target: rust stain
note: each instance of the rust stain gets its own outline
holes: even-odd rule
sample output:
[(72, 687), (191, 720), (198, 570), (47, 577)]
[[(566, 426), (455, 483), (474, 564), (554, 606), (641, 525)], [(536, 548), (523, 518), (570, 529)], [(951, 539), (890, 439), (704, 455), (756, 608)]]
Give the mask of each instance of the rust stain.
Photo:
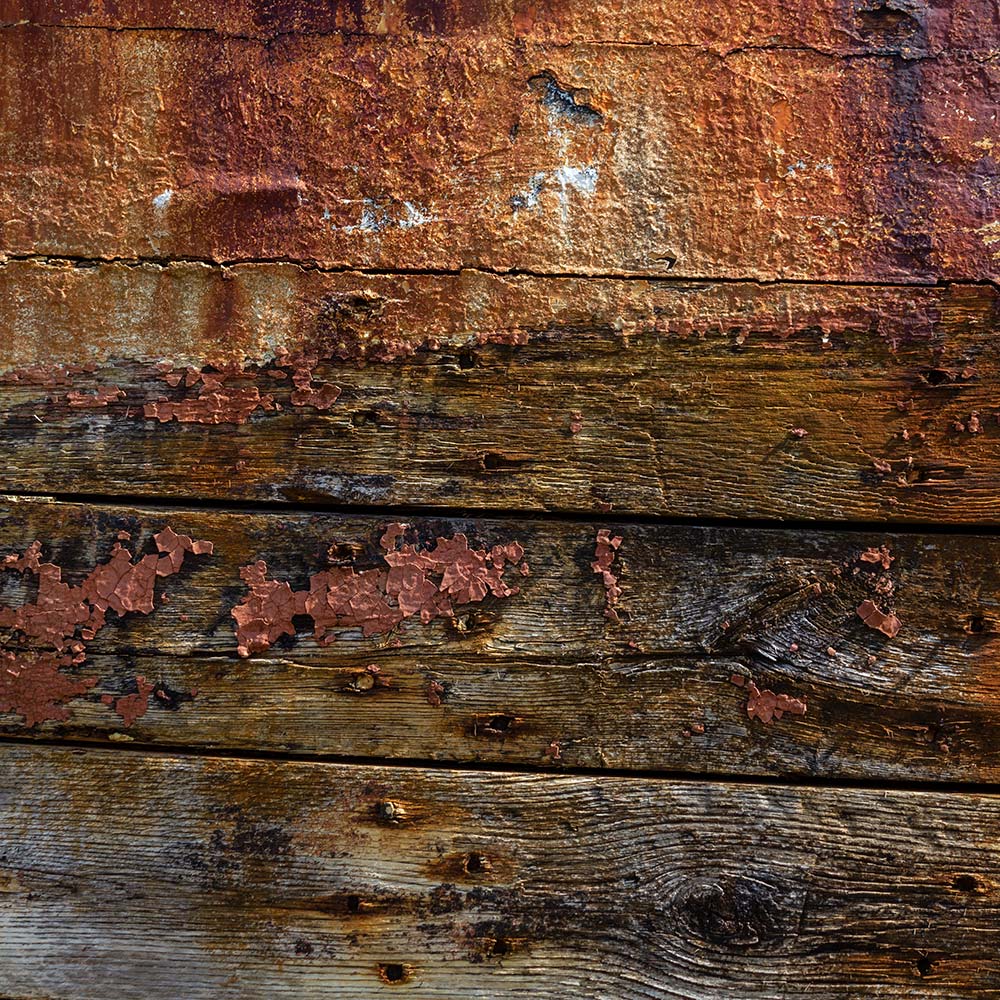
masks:
[(357, 572), (353, 566), (335, 565), (310, 577), (309, 590), (294, 591), (286, 582), (267, 580), (267, 566), (263, 559), (240, 570), (250, 593), (233, 609), (239, 656), (265, 651), (281, 635), (295, 636), (294, 616), (307, 616), (313, 619), (315, 640), (322, 646), (333, 641), (335, 632), (359, 628), (366, 637), (390, 632), (406, 619), (417, 616), (425, 624), (434, 619), (454, 616), (456, 606), (481, 602), (488, 594), (504, 599), (520, 592), (504, 581), (504, 573), (511, 564), (523, 574), (528, 564), (521, 562), (525, 551), (517, 541), (487, 549), (471, 549), (465, 534), (436, 538), (431, 548), (404, 541), (410, 526), (391, 522), (380, 540), (382, 566)]
[[(82, 678), (62, 672), (86, 661), (86, 646), (105, 625), (108, 611), (121, 615), (153, 612), (155, 578), (178, 573), (186, 554), (212, 554), (213, 544), (177, 534), (168, 526), (152, 537), (158, 552), (136, 557), (119, 541), (114, 542), (108, 561), (97, 565), (77, 587), (64, 583), (60, 566), (42, 560), (42, 544), (36, 540), (20, 555), (11, 554), (0, 560), (0, 569), (37, 576), (36, 598), (17, 607), (0, 606), (0, 627), (8, 629), (0, 655), (0, 710), (21, 714), (29, 727), (48, 720), (63, 721), (69, 716), (65, 703), (96, 685), (96, 678)], [(137, 695), (118, 699), (115, 706), (126, 720), (133, 720), (149, 701), (144, 679)]]

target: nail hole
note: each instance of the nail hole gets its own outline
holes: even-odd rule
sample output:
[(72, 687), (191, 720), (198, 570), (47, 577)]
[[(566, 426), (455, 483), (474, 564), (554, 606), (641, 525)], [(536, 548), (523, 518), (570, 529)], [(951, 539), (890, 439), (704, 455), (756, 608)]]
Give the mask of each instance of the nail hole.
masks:
[(400, 963), (383, 963), (379, 965), (379, 975), (383, 982), (390, 984), (394, 984), (404, 982), (409, 977), (407, 967)]
[(466, 370), (473, 368), (476, 364), (476, 357), (470, 352), (463, 352), (458, 355), (457, 361), (460, 368)]
[(360, 909), (360, 897), (357, 895), (348, 895), (346, 902), (348, 912), (353, 913), (358, 913)]
[(295, 944), (295, 954), (305, 956), (310, 955), (314, 949), (311, 943), (303, 939), (298, 939)]
[(498, 733), (507, 734), (514, 722), (514, 717), (509, 715), (497, 715), (490, 718), (488, 722), (488, 728)]
[(464, 868), (465, 872), (469, 874), (476, 875), (482, 874), (488, 871), (490, 866), (487, 858), (482, 854), (474, 852), (468, 855), (465, 861)]
[(375, 814), (377, 819), (383, 823), (394, 824), (399, 824), (406, 816), (405, 808), (400, 804), (387, 799), (377, 803), (375, 807)]
[(979, 884), (976, 878), (968, 874), (962, 874), (955, 877), (952, 884), (954, 889), (965, 892), (971, 892), (977, 889)]
[(491, 950), (491, 954), (498, 957), (504, 956), (510, 953), (511, 949), (509, 942), (502, 938), (498, 938), (494, 943)]
[(970, 633), (976, 634), (984, 632), (986, 630), (987, 624), (986, 619), (980, 615), (973, 615), (968, 620), (966, 630)]
[(916, 963), (917, 972), (921, 977), (925, 977), (931, 974), (933, 967), (933, 961), (927, 956), (921, 956)]
[(932, 386), (938, 386), (954, 381), (954, 374), (950, 371), (939, 368), (924, 368), (917, 373), (923, 381)]

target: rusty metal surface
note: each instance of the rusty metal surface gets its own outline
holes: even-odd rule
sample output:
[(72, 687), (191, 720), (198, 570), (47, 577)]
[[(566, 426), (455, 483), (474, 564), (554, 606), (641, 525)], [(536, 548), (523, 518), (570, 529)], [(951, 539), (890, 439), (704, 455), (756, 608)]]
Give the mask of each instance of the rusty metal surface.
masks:
[[(524, 269), (545, 273), (669, 273), (673, 275), (880, 281), (992, 278), (997, 272), (995, 109), (1000, 84), (989, 32), (967, 32), (970, 14), (899, 4), (874, 17), (825, 8), (812, 19), (800, 12), (793, 38), (724, 48), (697, 33), (709, 18), (695, 17), (690, 41), (649, 44), (577, 38), (556, 15), (526, 21), (518, 40), (490, 31), (491, 17), (514, 17), (488, 11), (480, 29), (445, 37), (278, 33), (270, 41), (208, 32), (19, 26), (0, 31), (0, 210), (3, 253), (103, 258), (282, 259), (381, 269)], [(978, 50), (940, 49), (951, 33)], [(869, 46), (859, 55), (832, 54), (857, 40)], [(289, 4), (288, 24), (303, 20)], [(238, 24), (250, 9), (233, 7)]]

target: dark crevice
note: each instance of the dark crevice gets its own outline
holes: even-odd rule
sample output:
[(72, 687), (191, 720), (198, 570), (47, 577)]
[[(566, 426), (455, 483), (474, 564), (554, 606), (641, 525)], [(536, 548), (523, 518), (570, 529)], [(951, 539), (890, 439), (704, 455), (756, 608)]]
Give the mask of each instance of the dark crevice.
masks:
[(338, 754), (236, 749), (146, 743), (139, 740), (111, 745), (102, 742), (79, 739), (58, 739), (0, 734), (0, 746), (35, 747), (75, 754), (81, 751), (110, 756), (126, 753), (158, 758), (201, 758), (214, 760), (273, 761), (322, 765), (344, 765), (358, 768), (415, 769), (442, 773), (533, 774), (548, 780), (576, 782), (582, 777), (621, 779), (652, 784), (667, 781), (678, 784), (726, 784), (743, 786), (928, 793), (938, 796), (945, 794), (972, 794), (991, 797), (1000, 796), (1000, 782), (979, 783), (970, 781), (896, 780), (787, 774), (774, 775), (684, 771), (665, 769), (636, 770), (625, 768), (567, 767), (476, 761), (443, 761), (438, 758), (394, 758)]
[[(87, 22), (53, 22), (32, 19), (0, 22), (0, 30), (37, 29), (76, 31), (96, 31), (117, 34), (133, 33), (194, 34), (218, 37), (223, 40), (256, 44), (268, 49), (288, 38), (338, 38), (348, 41), (370, 41), (384, 46), (412, 44), (415, 39), (426, 45), (451, 45), (468, 39), (479, 40), (482, 35), (471, 30), (435, 35), (417, 30), (388, 34), (343, 26), (332, 28), (303, 28), (259, 32), (231, 30), (208, 25), (114, 24)], [(856, 44), (836, 47), (799, 42), (748, 43), (730, 48), (723, 48), (696, 42), (668, 41), (650, 38), (638, 39), (573, 37), (547, 42), (548, 47), (559, 50), (571, 47), (650, 48), (669, 50), (688, 50), (713, 55), (720, 59), (751, 52), (787, 52), (795, 54), (808, 54), (830, 59), (872, 59), (898, 57), (910, 60), (939, 58), (943, 55), (958, 55), (990, 57), (996, 53), (988, 47), (929, 49), (916, 46), (906, 47), (892, 39), (883, 44), (860, 41)], [(490, 37), (499, 45), (518, 45), (531, 36), (496, 32)]]
[(9, 262), (25, 262), (56, 266), (70, 265), (83, 268), (116, 265), (136, 268), (149, 266), (167, 268), (174, 265), (195, 264), (221, 269), (255, 265), (286, 265), (326, 274), (356, 274), (362, 276), (439, 277), (457, 277), (469, 272), (514, 278), (635, 281), (680, 284), (783, 286), (805, 286), (861, 288), (949, 288), (953, 286), (988, 286), (1000, 289), (1000, 282), (989, 278), (957, 277), (904, 280), (807, 278), (685, 275), (677, 273), (672, 262), (663, 270), (633, 271), (628, 270), (588, 271), (572, 271), (493, 267), (480, 264), (449, 268), (383, 268), (326, 264), (314, 259), (285, 257), (244, 257), (219, 259), (187, 255), (127, 257), (123, 256), (95, 257), (49, 254), (24, 253), (3, 255), (0, 267)]
[(751, 530), (832, 532), (861, 534), (874, 532), (901, 535), (955, 535), (989, 537), (1000, 537), (1000, 514), (996, 522), (970, 524), (966, 523), (879, 520), (873, 521), (794, 518), (754, 518), (734, 516), (670, 516), (632, 512), (625, 510), (611, 513), (578, 509), (484, 508), (465, 505), (367, 504), (347, 504), (291, 501), (233, 500), (198, 496), (166, 498), (160, 495), (132, 494), (25, 492), (0, 488), (0, 501), (30, 501), (84, 504), (94, 506), (138, 507), (159, 511), (196, 512), (200, 510), (242, 514), (272, 512), (286, 514), (329, 514), (350, 517), (421, 517), (497, 521), (515, 519), (524, 522), (558, 522), (586, 524), (641, 525), (690, 528), (722, 528)]

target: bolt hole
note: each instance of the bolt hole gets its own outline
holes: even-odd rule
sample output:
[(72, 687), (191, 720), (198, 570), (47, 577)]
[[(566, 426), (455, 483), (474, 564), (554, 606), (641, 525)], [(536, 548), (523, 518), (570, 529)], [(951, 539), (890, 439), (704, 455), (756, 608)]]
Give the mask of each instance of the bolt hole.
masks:
[(504, 459), (502, 455), (494, 452), (488, 452), (483, 457), (483, 465), (486, 470), (494, 471), (500, 468), (504, 463)]
[(965, 892), (970, 892), (974, 891), (978, 888), (979, 884), (976, 878), (967, 874), (962, 874), (955, 877), (952, 884), (954, 889)]
[(511, 947), (508, 941), (502, 938), (498, 938), (494, 943), (490, 952), (495, 956), (502, 957), (509, 954), (511, 950)]
[(967, 631), (974, 634), (982, 633), (986, 630), (987, 624), (986, 619), (980, 615), (974, 615), (969, 618), (967, 625)]
[(347, 897), (346, 904), (348, 912), (353, 913), (358, 913), (360, 909), (360, 897), (357, 895), (348, 895)]
[(490, 718), (488, 724), (488, 728), (496, 732), (504, 734), (508, 733), (514, 721), (514, 717), (507, 715), (498, 715)]
[(466, 873), (476, 875), (485, 873), (489, 868), (488, 861), (484, 855), (473, 852), (467, 856), (464, 867)]
[(379, 965), (379, 973), (380, 977), (384, 982), (392, 984), (403, 982), (407, 975), (406, 968), (401, 963), (384, 963)]
[(470, 352), (462, 352), (457, 356), (457, 362), (460, 369), (467, 370), (476, 366), (476, 356)]
[(916, 963), (917, 973), (922, 977), (926, 977), (931, 974), (933, 967), (933, 961), (927, 956), (921, 956)]

